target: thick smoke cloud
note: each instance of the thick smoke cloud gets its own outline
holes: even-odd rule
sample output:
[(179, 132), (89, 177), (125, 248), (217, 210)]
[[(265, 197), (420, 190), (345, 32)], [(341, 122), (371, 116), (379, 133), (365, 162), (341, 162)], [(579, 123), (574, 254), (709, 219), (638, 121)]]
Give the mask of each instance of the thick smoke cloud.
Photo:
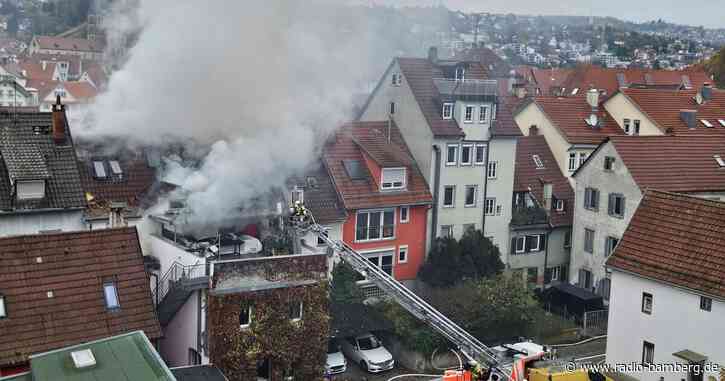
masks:
[(375, 36), (376, 27), (363, 17), (357, 19), (352, 9), (323, 1), (247, 0), (243, 1), (141, 0), (118, 2), (107, 24), (111, 48), (109, 58), (119, 59), (118, 45), (131, 38), (135, 43), (112, 76), (106, 92), (99, 97), (79, 134), (83, 140), (111, 142), (128, 147), (186, 145), (198, 160), (194, 168), (175, 166), (174, 177), (183, 179), (183, 188), (190, 193), (187, 204), (198, 222), (213, 222), (255, 196), (283, 183), (287, 177), (316, 159), (322, 142), (342, 122), (350, 119), (354, 96), (369, 88), (369, 82), (379, 76), (395, 53), (387, 42), (395, 36)]

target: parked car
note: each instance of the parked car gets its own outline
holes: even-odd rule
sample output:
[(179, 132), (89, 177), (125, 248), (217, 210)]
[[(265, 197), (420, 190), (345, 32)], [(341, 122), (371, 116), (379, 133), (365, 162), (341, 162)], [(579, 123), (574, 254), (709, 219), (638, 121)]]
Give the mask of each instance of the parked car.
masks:
[(366, 333), (355, 337), (350, 337), (342, 341), (342, 349), (345, 355), (352, 361), (360, 365), (363, 370), (373, 373), (377, 373), (394, 368), (394, 361), (389, 351), (385, 348), (377, 337), (370, 333)]
[(342, 373), (346, 371), (347, 362), (344, 356), (341, 351), (341, 346), (338, 341), (334, 338), (330, 338), (328, 342), (327, 356), (326, 363), (326, 374), (329, 375)]

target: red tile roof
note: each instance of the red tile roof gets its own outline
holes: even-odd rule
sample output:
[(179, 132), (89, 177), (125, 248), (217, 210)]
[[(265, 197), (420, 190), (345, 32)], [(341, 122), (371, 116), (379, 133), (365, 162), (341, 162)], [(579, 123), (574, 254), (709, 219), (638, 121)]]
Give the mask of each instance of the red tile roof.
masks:
[(484, 47), (479, 47), (465, 50), (456, 54), (454, 58), (460, 60), (479, 63), (485, 72), (485, 78), (508, 78), (509, 74), (512, 69), (510, 65), (492, 50)]
[[(126, 202), (130, 206), (139, 206), (145, 195), (156, 181), (156, 174), (154, 169), (148, 166), (147, 161), (141, 157), (127, 160), (119, 159), (119, 164), (123, 173), (122, 177), (118, 177), (110, 176), (105, 179), (98, 179), (94, 177), (93, 160), (80, 161), (78, 165), (81, 173), (81, 180), (84, 191), (93, 196), (95, 203)], [(107, 174), (111, 175), (110, 168), (106, 167)], [(99, 160), (108, 161), (108, 159), (104, 158)]]
[(725, 203), (690, 197), (684, 195), (651, 190), (646, 192), (627, 229), (613, 254), (607, 261), (607, 266), (655, 280), (722, 298), (725, 298), (725, 222)]
[[(542, 110), (550, 121), (557, 127), (565, 139), (571, 144), (598, 144), (608, 136), (619, 135), (623, 135), (624, 131), (619, 127), (609, 113), (600, 105), (598, 115), (603, 124), (600, 128), (592, 128), (584, 120), (589, 118), (592, 112), (591, 106), (586, 102), (585, 98), (579, 97), (536, 97), (534, 101)], [(525, 129), (530, 126), (524, 126)]]
[(532, 71), (534, 79), (542, 95), (554, 95), (553, 89), (559, 89), (564, 86), (564, 83), (573, 72), (573, 69), (554, 68), (548, 69), (533, 68)]
[[(0, 320), (0, 365), (25, 363), (30, 355), (136, 330), (143, 330), (150, 339), (159, 338), (161, 333), (152, 302), (148, 275), (145, 270), (136, 228), (113, 229), (53, 234), (9, 237), (0, 239), (0, 269), (0, 292), (5, 298), (7, 317)], [(108, 310), (105, 304), (103, 284), (110, 281), (116, 282), (120, 310)]]
[[(562, 212), (552, 211), (550, 221), (553, 226), (568, 226), (572, 224), (574, 200), (574, 193), (569, 181), (563, 176), (555, 159), (543, 135), (534, 135), (518, 138), (517, 142), (514, 183), (514, 191), (521, 192), (530, 191), (535, 198), (543, 205), (544, 200), (543, 191), (543, 183), (552, 183), (553, 196), (557, 199), (564, 200), (566, 209)], [(543, 168), (537, 168), (533, 158), (534, 155), (538, 155), (543, 164)]]
[(725, 191), (725, 168), (720, 168), (715, 160), (714, 155), (725, 157), (725, 136), (690, 135), (691, 136), (619, 136), (611, 137), (610, 141), (623, 161), (637, 185), (642, 189), (657, 189), (675, 192), (692, 192)]
[[(569, 95), (574, 88), (579, 88), (578, 96), (585, 96), (588, 89), (593, 88), (605, 90), (607, 95), (611, 95), (622, 86), (643, 85), (662, 87), (684, 85), (688, 80), (693, 89), (699, 88), (706, 82), (712, 82), (705, 71), (692, 69), (679, 71), (640, 69), (612, 69), (591, 65), (583, 65), (576, 68), (561, 85), (566, 89), (564, 95)], [(620, 73), (624, 82), (620, 83), (618, 77)]]
[[(712, 99), (701, 105), (696, 104), (695, 97), (699, 90), (674, 90), (624, 89), (620, 91), (628, 98), (644, 113), (665, 132), (669, 128), (677, 135), (690, 134), (708, 134), (725, 135), (725, 127), (719, 123), (718, 119), (725, 121), (725, 91), (712, 88)], [(681, 118), (680, 110), (696, 110), (696, 128), (690, 130)], [(714, 127), (709, 129), (701, 123), (701, 119), (708, 120)]]
[[(426, 182), (412, 156), (396, 125), (391, 123), (390, 144), (387, 139), (388, 122), (355, 122), (342, 127), (325, 147), (323, 154), (323, 160), (346, 209), (351, 210), (389, 206), (420, 204), (428, 204), (433, 201)], [(343, 160), (359, 160), (365, 169), (363, 152), (369, 153), (374, 160), (383, 158), (382, 166), (405, 166), (407, 170), (407, 190), (381, 192), (367, 169), (365, 179), (356, 180), (350, 178), (343, 164)], [(386, 156), (392, 151), (400, 152), (394, 157)]]
[(96, 41), (85, 39), (63, 37), (43, 36), (36, 36), (34, 40), (38, 42), (38, 46), (40, 49), (55, 50), (63, 50), (83, 52), (103, 52), (103, 44)]

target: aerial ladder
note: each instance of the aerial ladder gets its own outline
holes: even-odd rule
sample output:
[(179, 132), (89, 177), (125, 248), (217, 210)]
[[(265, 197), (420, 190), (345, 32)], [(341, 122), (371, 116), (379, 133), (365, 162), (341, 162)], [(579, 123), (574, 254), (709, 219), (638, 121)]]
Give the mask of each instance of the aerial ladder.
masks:
[(347, 263), (351, 265), (356, 271), (373, 283), (415, 317), (426, 323), (456, 346), (458, 350), (468, 361), (464, 368), (447, 373), (442, 380), (469, 381), (497, 381), (521, 379), (514, 364), (500, 364), (497, 354), (425, 301), (359, 253), (354, 250), (342, 241), (333, 240), (328, 237), (324, 228), (316, 223), (310, 211), (306, 209), (302, 203), (296, 202), (290, 208), (291, 213), (289, 219), (290, 225), (300, 233), (312, 232)]

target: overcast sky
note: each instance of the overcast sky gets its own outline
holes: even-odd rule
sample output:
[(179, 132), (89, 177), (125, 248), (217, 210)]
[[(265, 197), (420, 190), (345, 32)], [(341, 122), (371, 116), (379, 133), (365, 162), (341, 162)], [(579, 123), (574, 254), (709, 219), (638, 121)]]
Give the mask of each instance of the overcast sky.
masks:
[(434, 5), (442, 3), (452, 9), (470, 11), (480, 11), (496, 13), (539, 14), (555, 15), (612, 16), (631, 21), (644, 21), (655, 20), (659, 18), (676, 23), (717, 28), (725, 28), (725, 2), (721, 0), (371, 0), (362, 0), (366, 2), (406, 5)]

